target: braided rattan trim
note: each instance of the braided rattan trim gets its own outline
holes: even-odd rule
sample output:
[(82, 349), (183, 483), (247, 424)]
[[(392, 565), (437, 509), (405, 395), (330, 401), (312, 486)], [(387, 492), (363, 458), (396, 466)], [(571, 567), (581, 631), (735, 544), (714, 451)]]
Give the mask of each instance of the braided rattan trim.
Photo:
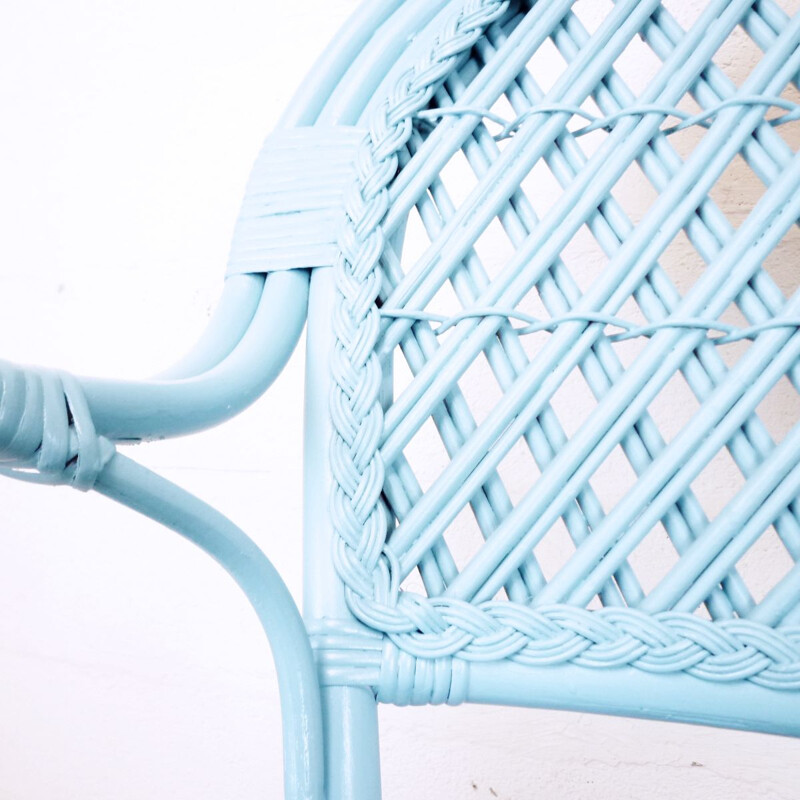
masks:
[(358, 618), (381, 631), (407, 627), (409, 615), (402, 610), (403, 603), (384, 549), (388, 520), (381, 498), (385, 472), (378, 448), (384, 417), (379, 400), (382, 372), (375, 349), (380, 327), (380, 312), (376, 305), (381, 282), (380, 259), (383, 249), (382, 221), (388, 208), (388, 187), (398, 168), (398, 152), (412, 135), (412, 116), (428, 104), (437, 88), (457, 65), (459, 56), (473, 46), (485, 28), (508, 9), (508, 0), (469, 0), (436, 38), (426, 58), (402, 76), (394, 93), (374, 111), (369, 134), (358, 152), (356, 178), (345, 195), (346, 223), (339, 241), (340, 255), (335, 266), (338, 295), (333, 323), (336, 341), (332, 358), (333, 388), (330, 406), (334, 430), (331, 446), (333, 485), (331, 516), (337, 533), (335, 564), (345, 584), (349, 604)]
[(356, 178), (345, 197), (346, 223), (339, 240), (340, 255), (335, 267), (338, 294), (334, 317), (335, 344), (332, 359), (333, 385), (331, 411), (334, 430), (331, 446), (333, 483), (331, 515), (335, 529), (334, 558), (351, 610), (359, 621), (387, 635), (396, 647), (413, 658), (488, 661), (507, 659), (537, 666), (568, 663), (597, 668), (629, 666), (652, 672), (682, 672), (711, 681), (749, 681), (776, 689), (800, 689), (800, 629), (777, 629), (741, 618), (710, 622), (687, 613), (667, 612), (651, 615), (619, 606), (592, 611), (563, 604), (533, 609), (520, 603), (492, 602), (475, 605), (446, 598), (427, 598), (400, 590), (396, 557), (385, 546), (389, 516), (381, 498), (385, 470), (378, 447), (384, 422), (380, 398), (382, 371), (376, 350), (382, 313), (376, 304), (381, 283), (380, 259), (385, 245), (381, 224), (388, 210), (388, 188), (398, 169), (398, 155), (412, 135), (413, 124), (464, 52), (471, 48), (485, 28), (505, 13), (509, 3), (496, 0), (469, 0), (436, 38), (427, 57), (402, 76), (393, 94), (375, 110), (369, 134), (358, 152)]
[[(444, 638), (450, 647), (442, 647), (433, 636), (416, 633), (391, 635), (383, 644), (361, 631), (344, 627), (318, 633), (313, 637), (326, 684), (356, 682), (379, 687), (379, 695), (389, 702), (454, 702), (465, 699), (463, 680), (452, 681), (453, 670), (459, 670), (458, 662), (484, 662), (505, 659), (536, 668), (570, 663), (592, 669), (631, 667), (655, 674), (687, 673), (695, 677), (726, 683), (746, 679), (769, 689), (800, 690), (800, 627), (787, 627), (777, 631), (759, 623), (740, 619), (711, 622), (687, 613), (665, 612), (651, 615), (629, 608), (606, 608), (594, 611), (558, 604), (533, 609), (516, 603), (496, 602), (477, 607), (451, 602), (440, 613), (452, 623)], [(356, 649), (360, 655), (357, 668), (347, 656)]]

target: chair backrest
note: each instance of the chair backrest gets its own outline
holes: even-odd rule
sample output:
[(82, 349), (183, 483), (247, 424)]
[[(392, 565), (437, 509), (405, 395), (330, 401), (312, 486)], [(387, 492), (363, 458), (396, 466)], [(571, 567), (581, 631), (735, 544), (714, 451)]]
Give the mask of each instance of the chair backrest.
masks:
[(800, 167), (796, 81), (800, 67), (800, 15), (790, 19), (771, 2), (712, 0), (682, 25), (656, 0), (621, 0), (613, 4), (487, 2), (452, 2), (423, 32), (359, 124), (369, 131), (357, 153), (336, 266), (312, 277), (309, 331), (307, 612), (326, 686), (373, 687), (379, 701), (396, 703), (493, 702), (602, 711), (800, 734), (800, 458), (798, 238)]
[[(325, 57), (259, 156), (238, 222), (226, 291), (209, 333), (188, 358), (156, 380), (126, 383), (78, 378), (0, 363), (0, 473), (97, 490), (179, 531), (217, 559), (246, 591), (272, 643), (282, 695), (289, 797), (379, 797), (376, 701), (399, 704), (485, 702), (584, 710), (800, 734), (800, 298), (798, 288), (800, 12), (790, 19), (772, 0), (714, 0), (687, 5), (678, 21), (660, 0), (391, 0), (367, 5)], [(208, 427), (255, 399), (275, 377), (299, 336), (308, 300), (308, 322), (304, 621), (265, 555), (221, 514), (116, 452), (113, 442), (168, 436)]]

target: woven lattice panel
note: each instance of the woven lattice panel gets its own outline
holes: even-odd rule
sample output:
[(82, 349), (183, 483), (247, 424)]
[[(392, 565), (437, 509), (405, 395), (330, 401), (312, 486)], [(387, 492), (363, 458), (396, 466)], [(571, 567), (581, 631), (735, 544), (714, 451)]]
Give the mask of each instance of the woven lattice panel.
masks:
[(773, 646), (797, 647), (800, 618), (800, 398), (800, 280), (800, 173), (797, 75), (800, 70), (800, 17), (791, 18), (774, 2), (708, 2), (691, 17), (682, 3), (592, 2), (466, 3), (432, 44), (430, 59), (411, 68), (395, 93), (378, 112), (360, 162), (360, 183), (350, 199), (351, 237), (343, 237), (334, 393), (337, 559), (355, 614), (417, 655), (509, 658), (589, 622), (576, 609), (595, 610), (612, 625), (649, 615), (674, 632), (689, 619), (735, 638), (744, 621), (785, 632)]

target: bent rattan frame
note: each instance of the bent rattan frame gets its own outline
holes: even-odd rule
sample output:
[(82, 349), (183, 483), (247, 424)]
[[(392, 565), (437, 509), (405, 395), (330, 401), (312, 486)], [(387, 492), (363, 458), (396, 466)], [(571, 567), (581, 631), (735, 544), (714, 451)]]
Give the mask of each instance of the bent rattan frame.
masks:
[[(800, 15), (790, 19), (770, 0), (711, 0), (685, 30), (657, 0), (617, 0), (591, 30), (573, 10), (573, 0), (396, 0), (363, 8), (319, 63), (259, 158), (242, 210), (223, 297), (207, 334), (184, 360), (150, 382), (114, 382), (0, 364), (0, 457), (13, 477), (101, 491), (190, 538), (226, 567), (251, 600), (272, 644), (281, 686), (287, 797), (374, 797), (379, 793), (375, 704), (485, 701), (651, 716), (800, 734), (800, 427), (797, 418), (777, 442), (759, 415), (760, 402), (780, 382), (800, 388), (800, 294), (795, 282), (787, 298), (765, 266), (800, 218), (800, 158), (787, 133), (800, 116), (791, 91), (800, 74)], [(267, 558), (242, 532), (205, 504), (116, 452), (114, 443), (185, 433), (215, 424), (252, 402), (273, 381), (297, 341), (309, 305), (305, 619)], [(741, 158), (765, 188), (735, 228), (713, 200), (713, 189), (732, 160)], [(756, 599), (740, 569), (741, 558), (771, 529), (794, 565)], [(741, 484), (718, 513), (710, 516), (693, 487), (695, 479), (724, 450), (741, 474)], [(652, 401), (679, 374), (698, 407), (670, 439), (651, 412)], [(655, 586), (644, 588), (631, 555), (661, 525), (677, 557)], [(762, 52), (754, 70), (737, 86), (713, 59), (738, 25)], [(424, 487), (405, 451), (427, 425), (448, 457), (440, 472)], [(687, 291), (680, 293), (661, 257), (680, 233), (691, 243), (703, 267)], [(589, 230), (605, 261), (588, 286), (576, 279), (565, 251), (580, 228)], [(609, 507), (591, 480), (616, 448), (634, 476), (623, 497)], [(578, 373), (594, 399), (591, 411), (568, 431), (552, 399)], [(640, 92), (629, 88), (616, 62), (637, 36), (659, 61)], [(633, 220), (613, 190), (634, 165), (658, 196), (639, 219)], [(479, 420), (462, 385), (465, 374), (483, 358), (500, 394)], [(523, 496), (512, 499), (500, 471), (504, 457), (521, 443), (537, 469)], [(573, 549), (555, 572), (545, 573), (536, 548), (561, 524)], [(543, 163), (560, 188), (543, 212), (536, 213), (525, 180)], [(481, 539), (465, 559), (451, 548), (453, 524), (463, 511), (473, 515)], [(564, 68), (547, 89), (528, 66), (539, 48), (550, 43)], [(501, 230), (509, 250), (499, 265), (488, 265), (480, 241), (492, 224)], [(405, 227), (414, 217), (425, 235), (424, 248), (409, 257)], [(451, 191), (449, 169), (456, 161), (469, 178), (466, 191)], [(687, 131), (700, 134), (686, 153), (674, 141)], [(443, 287), (457, 300), (455, 310), (438, 306)], [(638, 347), (626, 362), (618, 347), (635, 339)], [(400, 360), (411, 376), (404, 386), (394, 372)]]

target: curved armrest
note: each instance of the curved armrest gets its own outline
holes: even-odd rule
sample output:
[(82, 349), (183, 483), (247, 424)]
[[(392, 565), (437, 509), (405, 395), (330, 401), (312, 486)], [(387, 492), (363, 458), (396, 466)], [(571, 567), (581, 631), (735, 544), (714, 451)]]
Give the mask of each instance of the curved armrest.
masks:
[[(150, 380), (134, 381), (79, 377), (98, 434), (113, 440), (144, 440), (190, 433), (218, 423), (238, 413), (266, 390), (286, 363), (297, 342), (305, 320), (309, 275), (305, 270), (229, 277), (216, 312), (194, 349), (170, 369)], [(365, 4), (354, 14), (306, 78), (278, 125), (283, 128), (311, 125), (318, 121), (348, 124), (361, 112), (382, 72), (356, 70), (352, 80), (345, 80), (375, 34), (400, 6), (401, 0), (393, 0), (380, 4)], [(388, 59), (384, 48), (372, 47), (376, 64)]]
[[(162, 438), (201, 430), (237, 414), (265, 391), (284, 367), (300, 336), (306, 315), (309, 279), (307, 271), (288, 271), (269, 274), (249, 325), (228, 355), (204, 372), (175, 379), (159, 379), (148, 381), (121, 381), (87, 378), (80, 378), (98, 433), (116, 441)], [(199, 349), (189, 357), (202, 367), (212, 360), (205, 355), (226, 342), (219, 340), (207, 344), (206, 353)], [(229, 307), (221, 306), (226, 316), (230, 315)], [(187, 358), (186, 365), (192, 367), (192, 361)]]

